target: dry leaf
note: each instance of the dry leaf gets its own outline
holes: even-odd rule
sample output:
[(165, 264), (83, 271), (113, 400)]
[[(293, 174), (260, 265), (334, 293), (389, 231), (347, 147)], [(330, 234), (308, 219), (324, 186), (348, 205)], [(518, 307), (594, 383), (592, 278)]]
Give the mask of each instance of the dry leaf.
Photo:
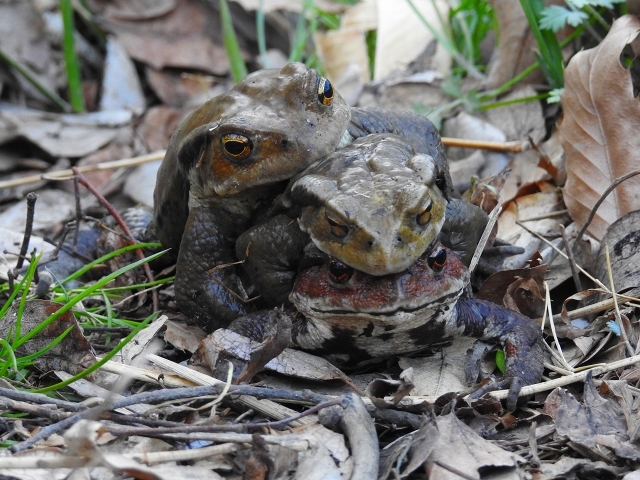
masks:
[[(494, 273), (482, 285), (475, 298), (490, 301), (497, 304), (503, 304), (511, 309), (516, 310), (531, 318), (535, 318), (543, 313), (544, 301), (541, 295), (544, 290), (543, 283), (547, 269), (547, 264), (534, 267), (501, 271)], [(508, 299), (513, 302), (513, 305), (508, 305), (504, 302)]]
[[(638, 168), (638, 153), (640, 149), (640, 138), (637, 134), (637, 124), (640, 117), (640, 103), (634, 98), (630, 73), (620, 65), (619, 57), (626, 44), (636, 37), (640, 28), (640, 21), (636, 16), (626, 15), (615, 21), (609, 33), (599, 46), (576, 54), (569, 63), (565, 73), (566, 82), (562, 102), (564, 109), (564, 117), (558, 125), (566, 155), (567, 181), (564, 190), (564, 200), (573, 219), (580, 225), (584, 224), (594, 205), (609, 185), (617, 178)], [(625, 181), (610, 194), (599, 208), (587, 231), (598, 240), (602, 239), (608, 226), (627, 213), (640, 208), (640, 176)]]
[(529, 259), (536, 250), (541, 250), (545, 245), (541, 245), (541, 240), (518, 225), (517, 221), (525, 222), (527, 228), (541, 235), (559, 234), (559, 221), (556, 217), (527, 221), (558, 210), (561, 204), (560, 192), (556, 188), (549, 185), (541, 184), (539, 185), (547, 191), (522, 196), (508, 203), (505, 207), (498, 220), (498, 237), (513, 245), (522, 247), (526, 250), (523, 254), (512, 256), (505, 263), (505, 269), (518, 268), (523, 266), (525, 261)]
[[(17, 356), (31, 355), (49, 345), (59, 336), (69, 328), (72, 328), (65, 337), (56, 345), (44, 354), (37, 357), (35, 361), (41, 370), (63, 370), (72, 374), (76, 374), (92, 365), (96, 361), (89, 343), (85, 337), (72, 312), (67, 311), (45, 328), (36, 336), (19, 347), (16, 351)], [(22, 337), (40, 325), (45, 319), (59, 310), (63, 305), (44, 300), (33, 300), (26, 303), (21, 322), (19, 336)], [(15, 334), (18, 306), (17, 301), (0, 320), (0, 338), (6, 339), (13, 338)], [(9, 332), (13, 332), (10, 337)]]
[(105, 16), (105, 21), (132, 58), (158, 69), (169, 67), (205, 72), (215, 75), (226, 75), (229, 70), (229, 61), (222, 44), (219, 14), (204, 4), (190, 0), (176, 0), (176, 7), (164, 15), (143, 20), (131, 21)]
[[(407, 2), (392, 2), (384, 0), (377, 0), (378, 21), (374, 79), (378, 80), (384, 78), (392, 71), (396, 69), (402, 69), (419, 56), (434, 39), (433, 36)], [(447, 2), (430, 0), (412, 0), (415, 6), (430, 23), (431, 27), (442, 34), (443, 27), (438, 17), (446, 18), (448, 11)], [(449, 60), (448, 54), (438, 54)], [(439, 51), (443, 50), (438, 46)]]
[[(287, 375), (314, 380), (327, 380), (338, 379), (350, 382), (349, 377), (325, 359), (302, 351), (286, 348), (282, 353), (265, 365), (266, 369), (274, 371)], [(222, 352), (245, 361), (249, 360), (258, 343), (242, 335), (227, 329), (218, 329), (202, 341), (213, 347), (218, 351)]]
[[(634, 292), (627, 292), (632, 296), (637, 293), (640, 282), (640, 251), (637, 246), (640, 239), (640, 212), (634, 211), (619, 219), (608, 228), (593, 268), (593, 274), (605, 285), (611, 289), (606, 260), (605, 245), (608, 245), (612, 274), (615, 290), (620, 293), (625, 292), (629, 289), (634, 289)], [(597, 299), (605, 299), (604, 294)]]
[(411, 358), (407, 357), (401, 357), (398, 362), (399, 366), (403, 369), (414, 368), (413, 379), (414, 387), (412, 395), (433, 396), (437, 397), (446, 393), (466, 390), (465, 375), (466, 351), (470, 349), (475, 339), (466, 337), (454, 338), (451, 345), (432, 356)]

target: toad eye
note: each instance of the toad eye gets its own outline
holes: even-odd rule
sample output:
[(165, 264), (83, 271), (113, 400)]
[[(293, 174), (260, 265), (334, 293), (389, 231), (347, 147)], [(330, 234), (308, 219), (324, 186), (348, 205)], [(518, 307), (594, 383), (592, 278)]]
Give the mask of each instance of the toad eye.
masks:
[(221, 140), (225, 153), (235, 160), (243, 160), (249, 156), (253, 148), (251, 140), (243, 135), (231, 133), (223, 135)]
[(416, 221), (419, 226), (424, 226), (426, 225), (430, 222), (431, 218), (431, 214), (430, 214), (433, 205), (430, 201), (416, 216)]
[(427, 262), (430, 268), (435, 272), (440, 272), (444, 269), (447, 257), (446, 251), (445, 249), (441, 249), (431, 254), (427, 258)]
[(334, 236), (339, 239), (345, 238), (349, 232), (349, 226), (345, 224), (339, 220), (327, 214), (326, 219), (329, 224), (331, 233)]
[(329, 262), (328, 267), (330, 277), (335, 283), (343, 284), (349, 281), (352, 276), (354, 272), (353, 268), (335, 259), (331, 259)]
[(324, 105), (329, 105), (332, 103), (334, 95), (334, 91), (332, 86), (329, 80), (319, 76), (318, 87), (317, 92), (319, 101)]

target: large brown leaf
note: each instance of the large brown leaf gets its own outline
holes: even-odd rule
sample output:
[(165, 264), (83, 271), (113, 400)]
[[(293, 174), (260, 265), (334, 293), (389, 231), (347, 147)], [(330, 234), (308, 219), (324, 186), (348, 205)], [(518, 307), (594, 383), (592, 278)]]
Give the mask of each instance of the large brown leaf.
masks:
[[(637, 132), (640, 115), (640, 102), (634, 98), (630, 74), (619, 62), (620, 55), (626, 44), (636, 38), (640, 29), (640, 21), (636, 16), (626, 15), (615, 21), (608, 35), (598, 47), (578, 53), (572, 58), (565, 72), (565, 88), (562, 100), (565, 118), (558, 124), (562, 144), (567, 156), (566, 162), (567, 180), (564, 190), (564, 199), (570, 214), (578, 224), (583, 225), (594, 205), (609, 185), (617, 178), (640, 167), (640, 137)], [(628, 212), (640, 209), (640, 176), (625, 181), (611, 193), (599, 208), (588, 230), (591, 235), (600, 240), (610, 224)]]

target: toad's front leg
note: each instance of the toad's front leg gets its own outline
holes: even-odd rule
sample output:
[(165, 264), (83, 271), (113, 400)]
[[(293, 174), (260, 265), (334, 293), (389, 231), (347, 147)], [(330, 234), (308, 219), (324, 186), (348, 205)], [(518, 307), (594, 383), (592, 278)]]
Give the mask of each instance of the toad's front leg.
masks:
[(181, 310), (207, 332), (226, 326), (236, 318), (251, 312), (253, 308), (232, 293), (243, 295), (241, 282), (237, 274), (235, 265), (227, 265), (235, 262), (235, 239), (246, 223), (235, 216), (221, 209), (212, 208), (208, 206), (200, 206), (191, 208), (182, 240), (177, 262), (175, 284), (176, 300)]

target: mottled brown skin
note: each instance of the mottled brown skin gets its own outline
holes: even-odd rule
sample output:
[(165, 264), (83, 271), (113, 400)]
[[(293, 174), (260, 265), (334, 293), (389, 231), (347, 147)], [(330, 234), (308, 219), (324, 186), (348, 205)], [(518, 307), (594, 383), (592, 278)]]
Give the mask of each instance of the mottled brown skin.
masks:
[[(332, 103), (324, 106), (318, 99), (318, 82), (320, 78), (316, 71), (298, 63), (292, 63), (279, 70), (275, 69), (261, 70), (249, 75), (226, 93), (215, 97), (204, 104), (183, 121), (171, 138), (167, 152), (158, 172), (154, 197), (153, 230), (164, 246), (178, 249), (189, 213), (190, 173), (197, 164), (198, 170), (195, 180), (199, 185), (198, 195), (222, 197), (234, 196), (255, 186), (273, 183), (290, 178), (315, 160), (334, 150), (342, 138), (350, 118), (350, 109), (336, 91)], [(221, 141), (223, 135), (232, 133), (242, 134), (253, 142), (253, 150), (250, 156), (240, 161), (235, 160), (225, 153)]]
[[(369, 359), (418, 351), (460, 335), (469, 336), (501, 344), (506, 354), (506, 369), (503, 381), (495, 383), (493, 387), (512, 386), (508, 406), (514, 408), (517, 395), (522, 385), (533, 384), (540, 380), (543, 370), (543, 346), (540, 328), (534, 321), (520, 314), (489, 302), (473, 300), (462, 296), (469, 277), (468, 269), (452, 251), (436, 244), (433, 250), (422, 256), (404, 272), (385, 276), (373, 276), (352, 269), (336, 268), (336, 259), (327, 258), (324, 264), (307, 268), (298, 275), (290, 299), (300, 314), (290, 313), (293, 318), (292, 344), (309, 351), (322, 355), (339, 364), (348, 364)], [(263, 328), (264, 314), (256, 314), (237, 319), (231, 326), (232, 329), (258, 340)]]
[[(179, 249), (175, 280), (176, 299), (181, 310), (208, 332), (224, 326), (239, 315), (251, 311), (252, 306), (231, 295), (227, 288), (241, 294), (242, 288), (234, 267), (216, 268), (235, 261), (234, 249), (236, 237), (247, 228), (256, 210), (268, 203), (285, 187), (279, 182), (290, 178), (317, 159), (335, 150), (344, 135), (350, 116), (350, 109), (336, 91), (321, 88), (327, 83), (315, 71), (301, 64), (290, 64), (279, 70), (262, 70), (249, 75), (227, 93), (211, 99), (185, 120), (174, 134), (158, 174), (154, 198), (154, 215), (149, 232), (154, 232), (164, 246)], [(234, 140), (236, 149), (230, 152), (228, 140), (241, 138), (243, 143)], [(238, 156), (238, 151), (249, 152)]]
[[(233, 240), (251, 224), (254, 213), (280, 191), (277, 182), (288, 179), (311, 163), (356, 138), (373, 133), (395, 133), (402, 136), (420, 153), (431, 155), (436, 162), (442, 192), (449, 197), (453, 192), (439, 134), (430, 120), (412, 113), (373, 109), (349, 109), (336, 92), (331, 91), (332, 102), (318, 101), (323, 79), (302, 64), (289, 64), (281, 70), (263, 70), (250, 75), (229, 92), (209, 101), (185, 120), (174, 134), (158, 174), (154, 199), (154, 215), (147, 237), (156, 235), (164, 246), (179, 250), (176, 274), (176, 299), (182, 311), (208, 331), (225, 325), (239, 314), (252, 308), (228, 293), (220, 284), (241, 287), (234, 268), (212, 269), (234, 261)], [(225, 137), (240, 135), (251, 148), (250, 154), (240, 160), (225, 149)]]
[[(243, 233), (238, 239), (236, 253), (258, 291), (269, 305), (287, 304), (286, 285), (290, 291), (301, 260), (302, 244), (308, 234), (317, 248), (356, 269), (374, 275), (384, 275), (404, 271), (418, 259), (438, 236), (468, 264), (486, 224), (487, 216), (481, 209), (458, 199), (446, 199), (447, 187), (438, 162), (431, 155), (418, 153), (404, 138), (391, 134), (371, 134), (354, 142), (313, 164), (293, 179), (275, 210), (283, 210), (297, 222), (278, 216)], [(296, 244), (296, 249), (287, 250), (289, 244)], [(298, 223), (302, 232), (296, 231)]]
[(304, 206), (298, 222), (302, 230), (309, 234), (315, 245), (322, 251), (357, 269), (373, 275), (384, 275), (405, 270), (419, 258), (439, 233), (445, 220), (446, 197), (437, 185), (439, 170), (432, 157), (426, 154), (419, 154), (401, 137), (388, 134), (373, 134), (363, 138), (317, 162), (305, 170), (293, 184), (290, 194), (294, 203)]

